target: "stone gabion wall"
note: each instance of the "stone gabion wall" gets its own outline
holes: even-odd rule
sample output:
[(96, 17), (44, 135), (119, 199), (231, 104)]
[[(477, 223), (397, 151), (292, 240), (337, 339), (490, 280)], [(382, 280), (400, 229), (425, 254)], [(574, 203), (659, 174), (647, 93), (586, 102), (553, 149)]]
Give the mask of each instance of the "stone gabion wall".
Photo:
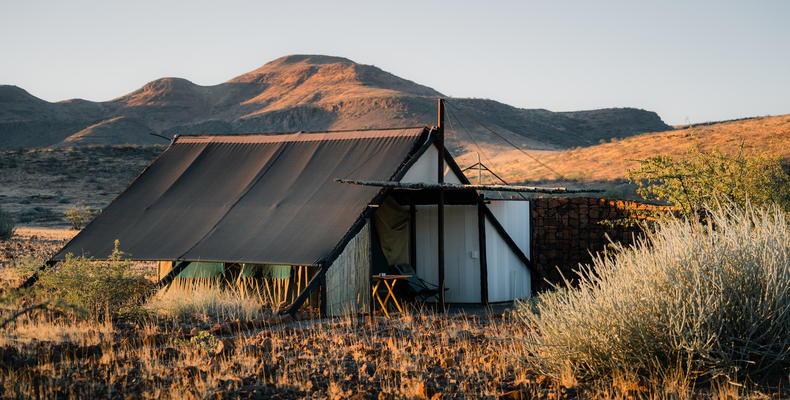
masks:
[(607, 235), (611, 240), (628, 244), (632, 243), (637, 235), (641, 234), (640, 228), (633, 226), (629, 227), (618, 224), (611, 226), (601, 222), (612, 221), (635, 216), (636, 210), (664, 209), (668, 207), (626, 201), (586, 197), (565, 197), (563, 198), (543, 198), (531, 199), (532, 228), (531, 251), (533, 264), (538, 276), (534, 279), (534, 288), (539, 291), (549, 289), (553, 283), (562, 285), (562, 276), (572, 281), (576, 280), (577, 275), (574, 271), (581, 264), (591, 263), (592, 257), (590, 253), (594, 254), (604, 250), (610, 242)]

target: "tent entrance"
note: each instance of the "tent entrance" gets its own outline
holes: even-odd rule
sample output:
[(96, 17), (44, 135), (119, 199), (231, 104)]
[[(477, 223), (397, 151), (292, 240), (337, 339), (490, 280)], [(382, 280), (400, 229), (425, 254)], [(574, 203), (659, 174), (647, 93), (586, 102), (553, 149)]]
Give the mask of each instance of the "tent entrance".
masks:
[(373, 239), (373, 260), (371, 274), (392, 273), (391, 266), (398, 264), (413, 264), (410, 255), (410, 223), (411, 225), (409, 210), (400, 205), (393, 197), (387, 197), (373, 214), (372, 222), (374, 226)]

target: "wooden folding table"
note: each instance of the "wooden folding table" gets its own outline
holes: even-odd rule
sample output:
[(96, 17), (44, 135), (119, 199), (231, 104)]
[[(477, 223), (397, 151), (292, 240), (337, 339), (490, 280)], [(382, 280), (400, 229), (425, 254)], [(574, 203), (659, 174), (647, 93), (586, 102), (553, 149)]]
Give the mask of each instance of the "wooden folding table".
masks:
[[(371, 277), (373, 284), (372, 295), (380, 305), (382, 310), (387, 317), (387, 318), (391, 318), (387, 310), (387, 305), (390, 298), (395, 305), (399, 312), (403, 313), (403, 310), (397, 300), (393, 290), (397, 281), (401, 279), (409, 278), (413, 275), (400, 275), (378, 274)], [(387, 294), (384, 300), (382, 301), (378, 290), (382, 281), (387, 289)], [(371, 309), (375, 314), (375, 304), (371, 303)]]

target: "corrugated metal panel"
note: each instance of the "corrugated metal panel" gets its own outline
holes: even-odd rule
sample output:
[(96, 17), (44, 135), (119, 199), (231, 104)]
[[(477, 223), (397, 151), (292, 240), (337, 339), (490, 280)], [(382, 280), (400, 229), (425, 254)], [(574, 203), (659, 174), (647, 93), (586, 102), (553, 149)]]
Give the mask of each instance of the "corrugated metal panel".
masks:
[[(445, 207), (445, 282), (446, 290), (445, 301), (453, 303), (480, 303), (479, 262), (479, 245), (477, 233), (477, 213), (476, 206), (465, 206), (453, 205)], [(437, 217), (436, 206), (418, 206), (416, 215), (417, 249), (417, 275), (428, 282), (438, 284), (437, 257)]]
[[(531, 277), (527, 268), (508, 246), (498, 233), (490, 222), (486, 221), (486, 239), (489, 293), (489, 302), (507, 301), (531, 296)], [(501, 201), (493, 201), (488, 205), (492, 212), (524, 254), (530, 257), (529, 240), (529, 201), (513, 201), (503, 200)]]

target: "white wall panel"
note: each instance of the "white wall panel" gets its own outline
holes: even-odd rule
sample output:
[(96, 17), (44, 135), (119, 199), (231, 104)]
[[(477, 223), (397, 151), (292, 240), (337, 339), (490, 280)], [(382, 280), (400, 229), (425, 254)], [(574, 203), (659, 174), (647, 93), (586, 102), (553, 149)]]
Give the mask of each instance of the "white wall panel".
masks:
[(527, 257), (531, 258), (530, 247), (530, 210), (529, 201), (519, 200), (491, 200), (488, 207), (492, 212), (518, 246)]
[[(411, 167), (400, 181), (406, 183), (437, 183), (437, 160), (438, 150), (433, 146), (429, 147)], [(446, 164), (445, 169), (445, 182), (450, 183), (461, 183), (461, 181), (455, 173)]]
[[(491, 223), (487, 219), (486, 224), (486, 241), (489, 294), (489, 302), (508, 301), (531, 296), (531, 277), (528, 269), (510, 248)], [(516, 201), (502, 200), (489, 203), (489, 208), (522, 251), (529, 257), (529, 203), (525, 201)]]
[[(447, 205), (445, 209), (445, 285), (447, 289), (445, 296), (446, 302), (457, 303), (480, 303), (479, 245), (477, 233), (477, 210), (475, 206)], [(417, 275), (428, 282), (438, 285), (437, 254), (437, 215), (436, 206), (417, 206), (416, 220), (417, 244)]]

